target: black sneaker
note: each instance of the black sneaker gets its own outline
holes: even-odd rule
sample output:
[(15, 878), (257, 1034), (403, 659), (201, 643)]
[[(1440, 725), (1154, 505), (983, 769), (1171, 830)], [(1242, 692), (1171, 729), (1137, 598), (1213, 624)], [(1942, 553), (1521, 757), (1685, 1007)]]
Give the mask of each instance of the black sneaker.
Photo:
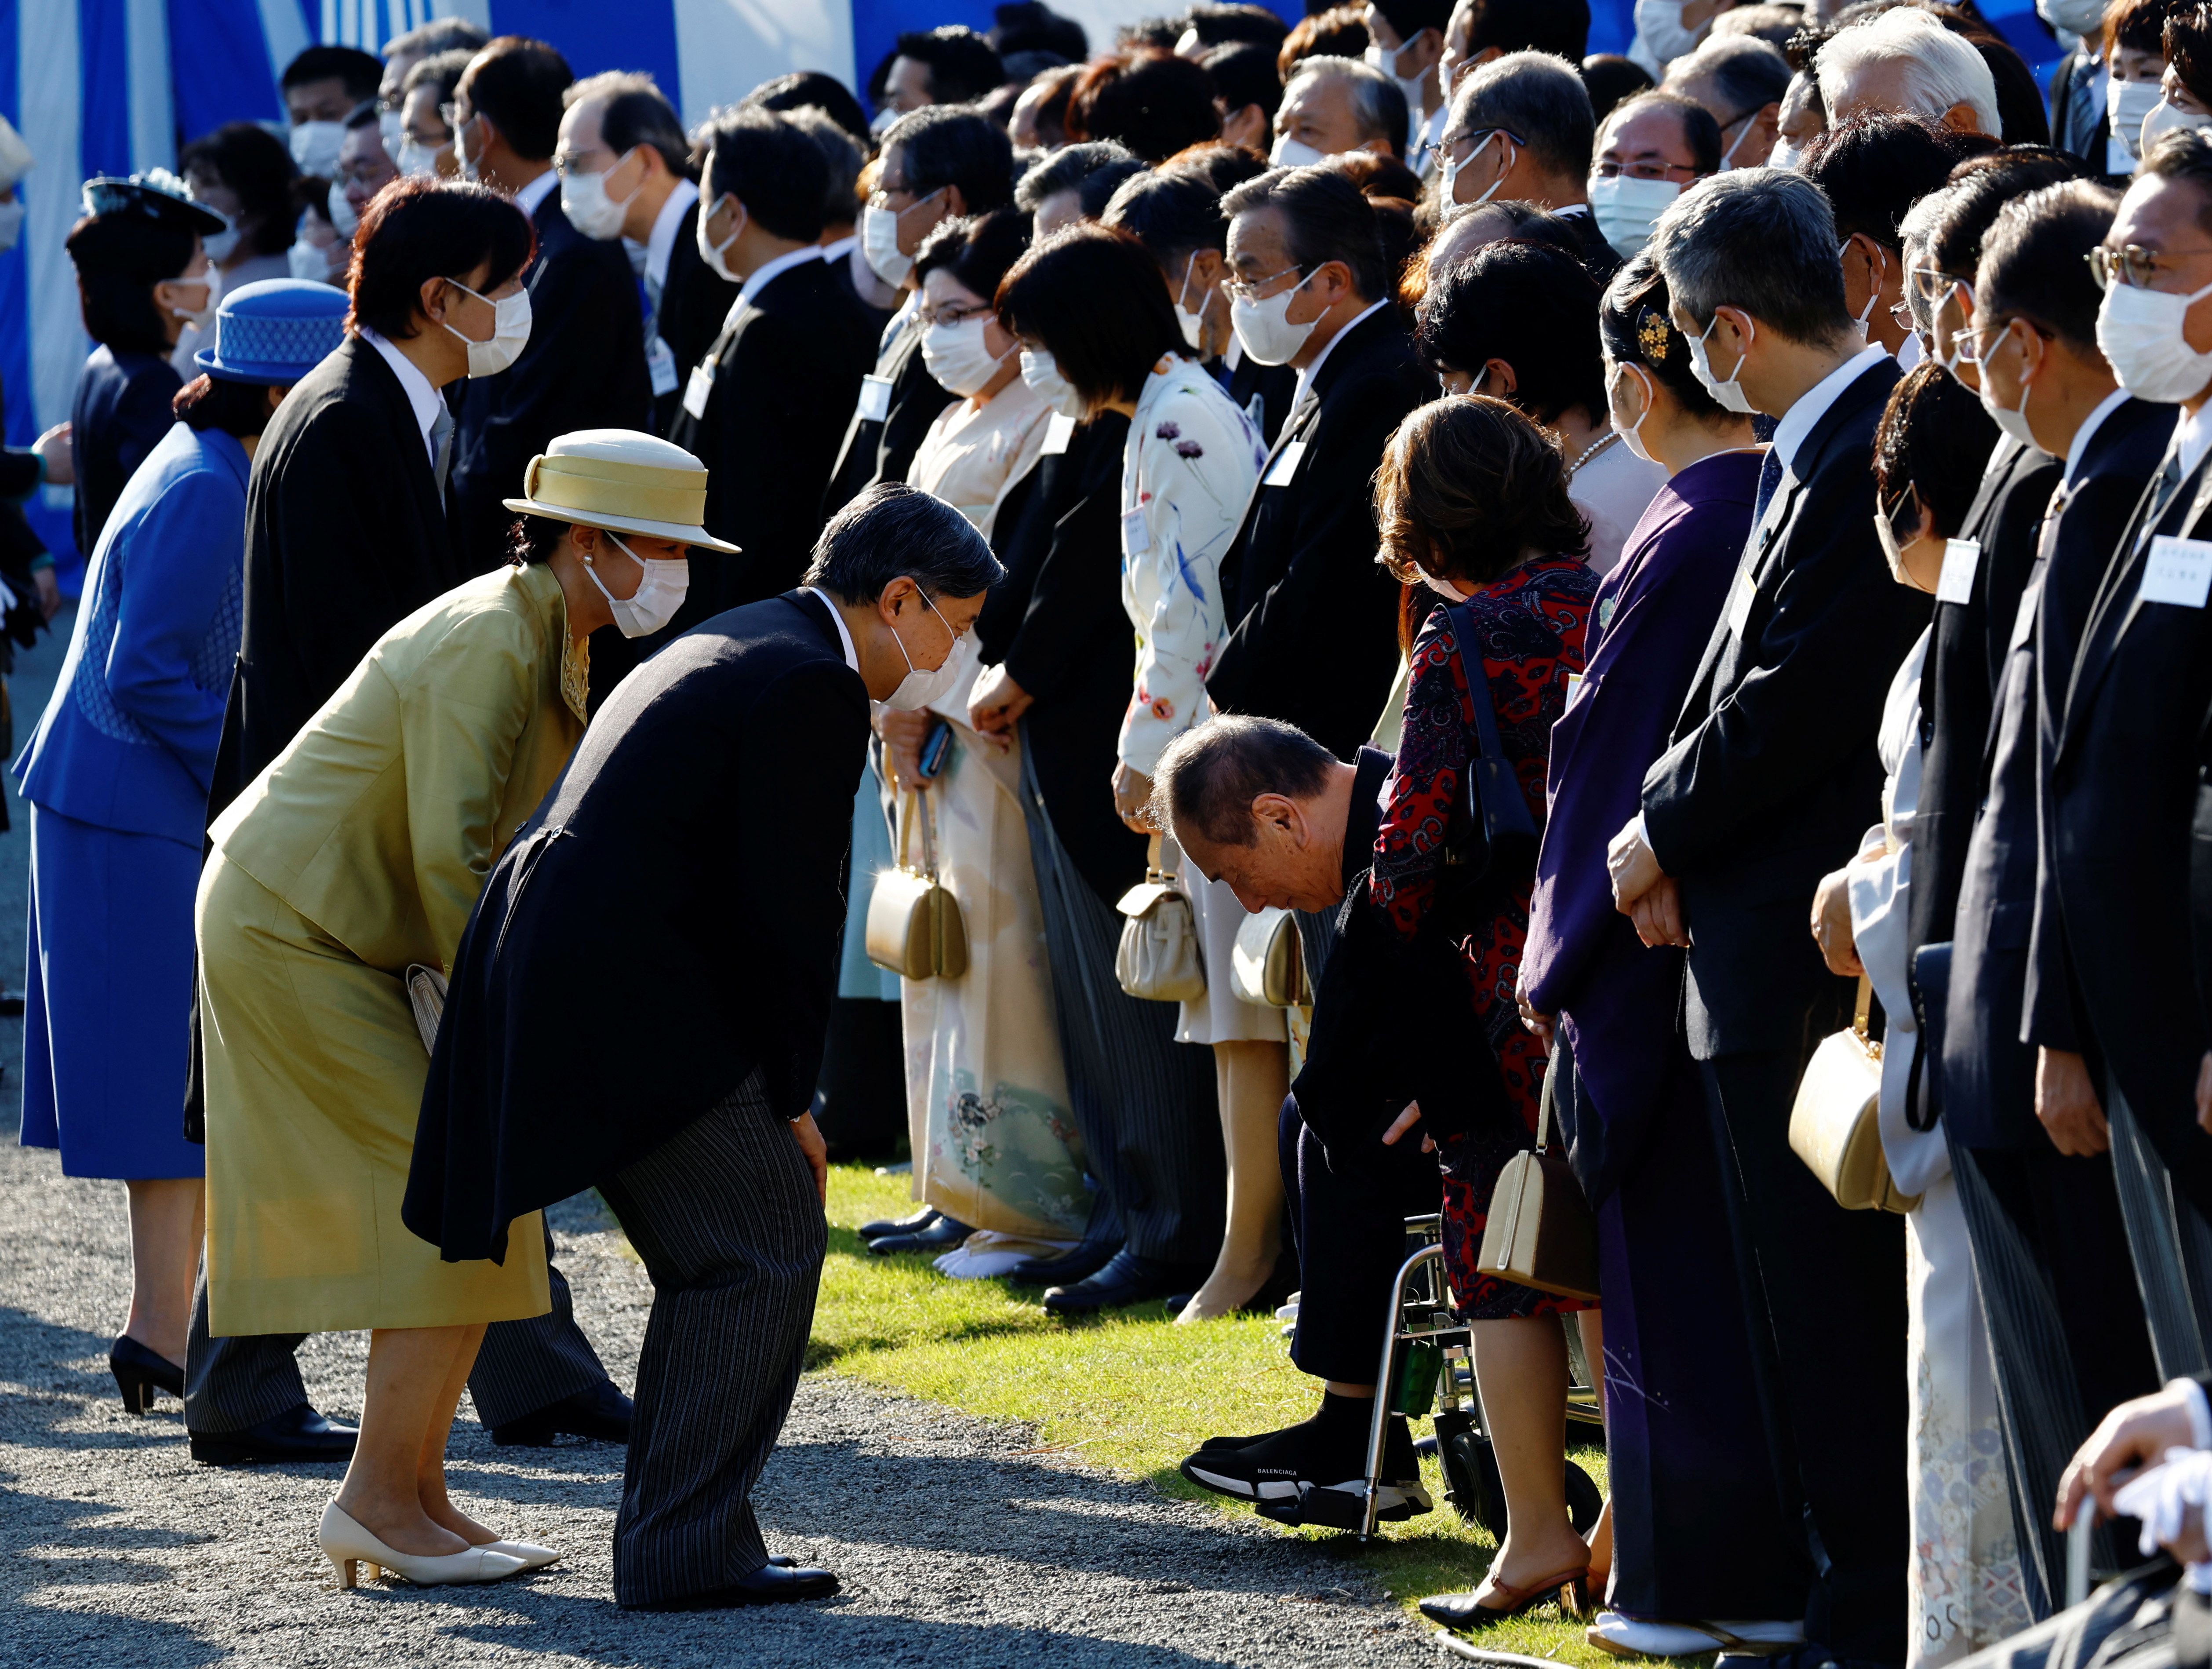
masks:
[[(1368, 1402), (1331, 1397), (1316, 1417), (1295, 1426), (1243, 1441), (1240, 1447), (1210, 1446), (1185, 1459), (1181, 1475), (1203, 1489), (1252, 1502), (1262, 1515), (1286, 1523), (1309, 1522), (1357, 1529), (1363, 1508)], [(1379, 1517), (1395, 1521), (1432, 1510), (1433, 1502), (1420, 1483), (1419, 1468), (1404, 1416), (1393, 1415), (1389, 1426), (1380, 1488)]]
[[(1296, 1501), (1260, 1501), (1257, 1509), (1261, 1515), (1285, 1524), (1309, 1524), (1355, 1532), (1364, 1528), (1365, 1452), (1364, 1427), (1359, 1456), (1349, 1467), (1340, 1467), (1337, 1477), (1302, 1479)], [(1393, 1414), (1387, 1426), (1382, 1464), (1377, 1480), (1377, 1521), (1402, 1521), (1433, 1510), (1433, 1501), (1424, 1486), (1406, 1417)]]

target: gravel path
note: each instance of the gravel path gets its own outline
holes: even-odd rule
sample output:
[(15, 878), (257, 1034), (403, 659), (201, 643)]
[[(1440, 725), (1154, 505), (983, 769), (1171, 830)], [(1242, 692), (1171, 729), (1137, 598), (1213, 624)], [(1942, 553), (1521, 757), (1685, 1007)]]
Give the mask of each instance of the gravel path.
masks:
[[(122, 1185), (63, 1179), (54, 1154), (15, 1145), (21, 1022), (0, 1020), (6, 1115), (0, 1125), (0, 1666), (118, 1662), (164, 1669), (227, 1662), (296, 1666), (482, 1665), (520, 1660), (652, 1666), (913, 1664), (974, 1669), (1073, 1664), (1126, 1669), (1202, 1665), (1434, 1664), (1439, 1653), (1359, 1569), (1322, 1549), (1035, 1449), (1036, 1436), (823, 1375), (808, 1376), (757, 1497), (771, 1546), (837, 1570), (845, 1593), (826, 1604), (721, 1614), (634, 1616), (611, 1605), (609, 1544), (623, 1457), (617, 1447), (571, 1441), (554, 1450), (496, 1450), (464, 1404), (449, 1465), (463, 1508), (512, 1534), (563, 1549), (562, 1565), (495, 1587), (416, 1590), (398, 1583), (339, 1594), (312, 1544), (315, 1523), (339, 1476), (334, 1467), (210, 1469), (190, 1462), (175, 1402), (142, 1419), (124, 1415), (104, 1358), (128, 1307), (127, 1240)], [(591, 1204), (573, 1201), (552, 1215), (580, 1316), (620, 1383), (631, 1382), (650, 1286)], [(357, 1415), (367, 1336), (318, 1336), (301, 1353), (312, 1396), (334, 1416)], [(21, 966), (26, 820), (9, 792), (15, 834), (0, 841), (0, 971)], [(61, 655), (43, 643), (12, 680), (20, 734), (34, 723)]]

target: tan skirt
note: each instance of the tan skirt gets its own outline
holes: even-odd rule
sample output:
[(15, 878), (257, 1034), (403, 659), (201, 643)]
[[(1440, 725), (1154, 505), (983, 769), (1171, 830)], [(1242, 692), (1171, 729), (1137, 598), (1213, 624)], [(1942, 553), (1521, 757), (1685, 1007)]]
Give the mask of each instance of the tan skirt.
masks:
[(538, 1213), (513, 1224), (506, 1264), (442, 1261), (436, 1247), (410, 1233), (399, 1217), (428, 1063), (401, 978), (365, 965), (257, 881), (217, 854), (206, 864), (196, 905), (207, 1138), (207, 1269), (210, 1329), (217, 1336), (439, 1326), (529, 1318), (550, 1308)]

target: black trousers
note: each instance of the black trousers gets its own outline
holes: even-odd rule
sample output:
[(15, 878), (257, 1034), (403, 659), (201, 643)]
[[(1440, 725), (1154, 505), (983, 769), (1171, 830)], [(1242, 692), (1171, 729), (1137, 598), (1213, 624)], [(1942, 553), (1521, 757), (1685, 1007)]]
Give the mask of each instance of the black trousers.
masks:
[[(552, 1307), (545, 1315), (489, 1325), (468, 1385), (479, 1421), (487, 1427), (507, 1424), (609, 1380), (604, 1367), (574, 1318), (568, 1285), (555, 1263), (550, 1228), (544, 1236)], [(239, 1432), (304, 1404), (309, 1400), (295, 1355), (307, 1334), (216, 1337), (210, 1334), (206, 1285), (203, 1270), (197, 1293), (186, 1348), (185, 1411), (188, 1430), (207, 1435)]]
[(1845, 1658), (1900, 1664), (1906, 1656), (1907, 1495), (1906, 1299), (1902, 1221), (1891, 1213), (1841, 1209), (1788, 1146), (1788, 1123), (1808, 1054), (1793, 1050), (1727, 1056), (1700, 1063), (1717, 1150), (1725, 1173), (1723, 1189), (1765, 1429), (1785, 1516), (1803, 1501), (1803, 1524), (1814, 1576), (1805, 1613), (1808, 1640)]
[(780, 1434), (803, 1366), (826, 1245), (826, 1222), (811, 1172), (787, 1125), (767, 1104), (757, 1075), (720, 1105), (599, 1186), (654, 1282), (654, 1297), (638, 1367), (635, 1410), (613, 1551), (615, 1598), (624, 1605), (668, 1602), (714, 1591), (761, 1569), (769, 1557), (749, 1495)]
[(1418, 1130), (1397, 1143), (1329, 1154), (1299, 1115), (1295, 1099), (1287, 1099), (1279, 1120), (1279, 1145), (1300, 1267), (1301, 1297), (1291, 1358), (1303, 1372), (1322, 1379), (1356, 1384), (1373, 1383), (1379, 1368), (1383, 1322), (1391, 1302), (1391, 1282), (1407, 1254), (1405, 1218), (1439, 1212), (1443, 1189), (1435, 1155), (1421, 1153)]

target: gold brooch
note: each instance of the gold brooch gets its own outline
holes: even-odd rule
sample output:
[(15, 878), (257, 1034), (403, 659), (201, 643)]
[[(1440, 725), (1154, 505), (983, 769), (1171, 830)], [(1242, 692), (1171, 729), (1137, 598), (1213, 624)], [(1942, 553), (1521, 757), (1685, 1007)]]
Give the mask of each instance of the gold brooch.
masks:
[(1647, 362), (1660, 363), (1667, 360), (1670, 334), (1668, 323), (1656, 309), (1645, 308), (1640, 312), (1638, 326), (1638, 343), (1640, 352)]

